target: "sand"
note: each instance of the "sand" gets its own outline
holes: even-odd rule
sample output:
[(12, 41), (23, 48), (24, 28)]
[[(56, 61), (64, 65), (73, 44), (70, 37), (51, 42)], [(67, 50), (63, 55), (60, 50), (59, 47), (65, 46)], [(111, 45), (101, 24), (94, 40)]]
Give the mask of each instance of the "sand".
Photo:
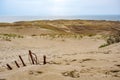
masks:
[[(98, 47), (106, 42), (102, 39), (101, 39), (94, 37), (84, 37), (81, 39), (67, 38), (61, 39), (63, 38), (50, 39), (52, 38), (41, 38), (36, 36), (34, 37), (30, 36), (26, 36), (23, 38), (19, 38), (13, 39), (9, 41), (0, 40), (0, 80), (120, 80), (120, 43), (117, 43), (104, 48), (100, 48)], [(36, 65), (31, 65), (28, 59), (28, 50), (30, 50), (37, 55), (40, 64)], [(21, 55), (24, 61), (27, 66), (23, 67), (20, 60), (19, 59), (18, 55)], [(43, 65), (43, 55), (46, 55), (47, 59), (47, 64)], [(13, 69), (14, 70), (8, 70), (6, 66), (7, 63), (11, 65)], [(14, 62), (15, 59), (18, 63), (19, 63), (21, 67), (17, 68)]]

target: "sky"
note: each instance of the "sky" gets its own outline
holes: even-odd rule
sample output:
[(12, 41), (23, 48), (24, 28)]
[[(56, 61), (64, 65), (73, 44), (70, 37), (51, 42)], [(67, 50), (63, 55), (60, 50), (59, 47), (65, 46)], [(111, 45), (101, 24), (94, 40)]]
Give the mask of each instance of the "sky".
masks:
[(120, 0), (0, 0), (0, 16), (69, 16), (86, 15), (120, 15), (120, 4), (119, 6)]

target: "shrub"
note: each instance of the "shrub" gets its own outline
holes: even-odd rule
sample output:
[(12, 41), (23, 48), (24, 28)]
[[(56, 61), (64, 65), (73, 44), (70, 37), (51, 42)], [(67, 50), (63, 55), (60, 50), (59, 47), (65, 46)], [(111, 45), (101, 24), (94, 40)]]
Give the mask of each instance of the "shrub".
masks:
[(111, 45), (109, 44), (111, 44), (120, 42), (120, 35), (112, 35), (110, 36), (109, 36), (107, 40), (107, 44)]
[(110, 45), (115, 43), (119, 43), (120, 41), (120, 34), (113, 34), (115, 35), (110, 35), (107, 39), (106, 41), (107, 43), (100, 46), (99, 48), (102, 48)]

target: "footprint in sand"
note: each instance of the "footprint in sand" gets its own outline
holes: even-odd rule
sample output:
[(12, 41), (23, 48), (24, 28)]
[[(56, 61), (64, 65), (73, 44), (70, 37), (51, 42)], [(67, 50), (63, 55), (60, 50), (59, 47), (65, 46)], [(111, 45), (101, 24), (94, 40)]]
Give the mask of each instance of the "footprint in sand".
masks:
[(85, 59), (80, 60), (80, 63), (90, 61), (96, 61), (96, 59), (87, 58)]
[(37, 76), (38, 75), (42, 74), (44, 72), (40, 71), (34, 71), (32, 70), (28, 72), (28, 74)]
[(114, 77), (120, 77), (120, 69), (114, 69), (112, 70), (107, 70), (103, 71), (104, 73), (104, 74), (113, 76)]
[(115, 64), (115, 66), (120, 67), (120, 64)]
[(71, 71), (67, 71), (62, 73), (63, 76), (68, 76), (74, 78), (79, 78), (80, 76), (79, 72), (77, 70), (73, 70)]
[(114, 70), (110, 70), (109, 73), (111, 75), (115, 77), (120, 77), (120, 70), (118, 69)]

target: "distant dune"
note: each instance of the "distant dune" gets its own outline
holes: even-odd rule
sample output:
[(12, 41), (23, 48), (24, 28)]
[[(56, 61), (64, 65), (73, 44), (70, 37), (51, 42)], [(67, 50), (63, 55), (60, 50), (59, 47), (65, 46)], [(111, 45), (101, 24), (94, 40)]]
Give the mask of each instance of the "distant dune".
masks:
[(117, 32), (114, 28), (120, 29), (120, 22), (118, 21), (105, 21), (89, 20), (40, 20), (36, 21), (23, 21), (11, 23), (0, 23), (0, 33), (14, 33), (18, 34), (31, 35), (49, 34), (94, 34), (92, 35), (97, 34), (109, 34)]

